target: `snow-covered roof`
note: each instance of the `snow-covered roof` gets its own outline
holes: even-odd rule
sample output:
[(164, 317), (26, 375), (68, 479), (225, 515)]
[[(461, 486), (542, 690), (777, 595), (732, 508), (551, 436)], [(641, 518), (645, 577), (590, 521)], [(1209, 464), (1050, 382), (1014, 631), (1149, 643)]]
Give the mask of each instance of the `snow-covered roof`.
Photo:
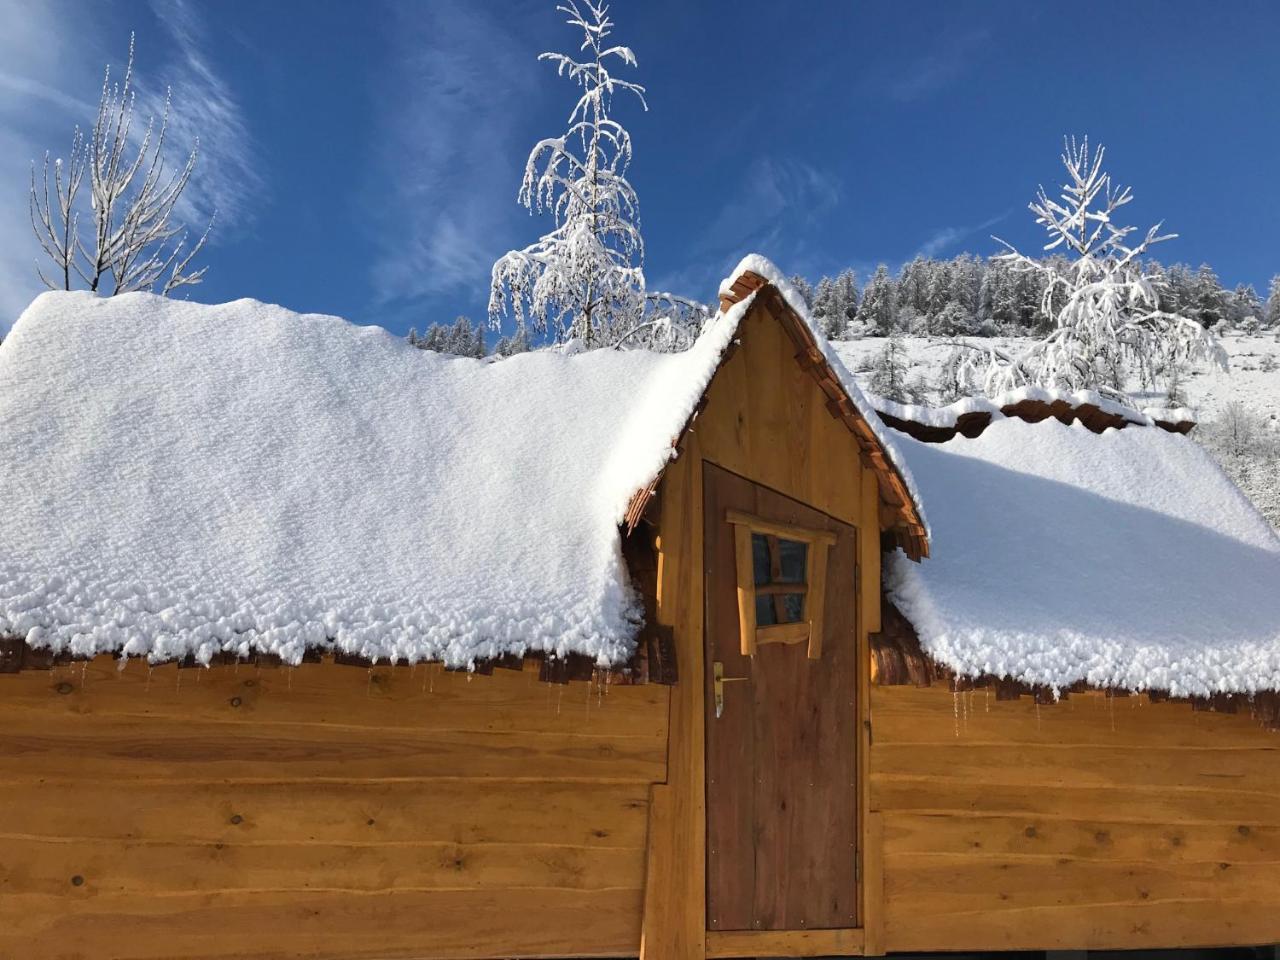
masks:
[(158, 659), (268, 653), (296, 663), (310, 646), (373, 659), (441, 660), (453, 666), (528, 651), (585, 655), (614, 666), (630, 658), (640, 614), (622, 557), (618, 524), (634, 494), (661, 473), (751, 303), (750, 297), (718, 315), (686, 353), (542, 350), (493, 363), (418, 351), (384, 330), (245, 300), (212, 307), (134, 294), (107, 299), (59, 292), (38, 297), (0, 347), (0, 634), (74, 656), (115, 651)]
[(901, 436), (898, 440), (930, 510), (933, 527), (931, 559), (921, 566), (895, 554), (887, 569), (888, 596), (914, 625), (925, 652), (960, 675), (1000, 677), (1061, 690), (1080, 682), (1106, 688), (1167, 691), (1178, 697), (1280, 690), (1280, 537), (1193, 439), (1148, 426), (1093, 434), (1081, 424), (1031, 423), (1011, 418), (993, 420), (979, 436), (932, 444)]

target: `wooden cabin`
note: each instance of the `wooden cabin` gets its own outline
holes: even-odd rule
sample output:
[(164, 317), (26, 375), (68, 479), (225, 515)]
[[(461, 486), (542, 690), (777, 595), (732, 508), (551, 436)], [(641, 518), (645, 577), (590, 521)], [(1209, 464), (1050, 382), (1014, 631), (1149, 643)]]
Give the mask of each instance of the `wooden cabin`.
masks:
[[(771, 263), (748, 257), (721, 289), (721, 312), (687, 354), (545, 351), (492, 364), (420, 354), (382, 333), (246, 302), (208, 308), (135, 294), (106, 301), (66, 293), (39, 298), (0, 349), (0, 810), (0, 958), (383, 959), (387, 958), (864, 956), (906, 951), (1072, 950), (1269, 944), (1280, 941), (1280, 744), (1266, 721), (1266, 687), (1207, 696), (1178, 682), (1140, 697), (1121, 685), (1039, 683), (1053, 656), (972, 669), (983, 638), (962, 646), (942, 551), (976, 505), (947, 497), (946, 470), (967, 455), (887, 428)], [(1260, 539), (1246, 505), (1215, 488), (1219, 519), (1240, 543), (1213, 556), (1250, 559), (1265, 578), (1280, 569), (1280, 545)], [(1251, 642), (1256, 674), (1280, 687), (1275, 650), (1223, 620), (1223, 641)], [(1269, 600), (1238, 592), (1222, 602), (1253, 605), (1249, 626), (1267, 617)], [(1136, 424), (1125, 432), (1189, 441)]]

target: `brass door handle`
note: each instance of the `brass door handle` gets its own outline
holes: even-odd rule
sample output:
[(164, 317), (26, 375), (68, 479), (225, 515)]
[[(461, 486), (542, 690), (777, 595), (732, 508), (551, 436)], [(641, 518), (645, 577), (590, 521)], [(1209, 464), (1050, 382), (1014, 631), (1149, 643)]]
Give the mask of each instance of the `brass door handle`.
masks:
[(720, 661), (714, 661), (713, 666), (713, 693), (715, 716), (718, 720), (722, 716), (724, 708), (724, 684), (730, 682), (741, 682), (750, 680), (750, 677), (724, 677), (724, 664)]

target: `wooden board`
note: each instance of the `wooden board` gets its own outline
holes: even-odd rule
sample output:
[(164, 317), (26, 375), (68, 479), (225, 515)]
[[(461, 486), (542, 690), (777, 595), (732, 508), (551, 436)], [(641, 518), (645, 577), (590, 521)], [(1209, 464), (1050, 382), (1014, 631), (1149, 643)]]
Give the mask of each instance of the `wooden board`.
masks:
[(665, 473), (658, 527), (657, 617), (661, 625), (671, 628), (681, 677), (672, 692), (667, 783), (653, 787), (640, 957), (644, 960), (701, 960), (705, 954), (705, 810), (703, 689), (703, 554), (701, 514), (703, 474), (697, 433), (689, 433), (682, 455)]
[(1265, 944), (1280, 941), (1280, 738), (1261, 729), (1248, 716), (1194, 713), (1179, 703), (1152, 704), (1144, 699), (1073, 695), (1067, 702), (1038, 708), (1031, 700), (1003, 701), (977, 693), (954, 694), (942, 688), (874, 687), (871, 803), (883, 821), (884, 947), (887, 951), (1136, 949)]
[(220, 667), (211, 670), (118, 666), (106, 658), (87, 664), (0, 677), (0, 889), (0, 958), (347, 958), (634, 955), (640, 940), (650, 790), (665, 778), (669, 687), (543, 684), (532, 673), (500, 670), (485, 678), (425, 669), (305, 665), (294, 670)]
[(863, 954), (863, 932), (860, 928), (800, 931), (717, 931), (708, 934), (706, 957), (711, 958), (804, 957), (858, 956)]
[[(707, 706), (708, 916), (710, 930), (790, 930), (856, 927), (858, 916), (858, 656), (855, 583), (856, 535), (852, 527), (708, 463), (704, 471), (704, 540), (707, 552), (707, 660), (724, 664), (726, 681), (724, 714), (717, 719), (711, 697)], [(753, 659), (741, 654), (738, 631), (733, 525), (725, 520), (729, 510), (740, 510), (775, 522), (831, 531), (838, 539), (830, 549), (828, 583), (847, 585), (845, 590), (829, 589), (822, 658), (811, 661), (802, 647), (761, 645)]]

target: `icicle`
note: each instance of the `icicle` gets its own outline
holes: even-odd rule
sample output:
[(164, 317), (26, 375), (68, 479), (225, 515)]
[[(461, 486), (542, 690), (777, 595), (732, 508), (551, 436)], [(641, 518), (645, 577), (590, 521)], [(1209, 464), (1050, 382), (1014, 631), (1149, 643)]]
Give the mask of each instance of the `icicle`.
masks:
[(960, 736), (960, 711), (959, 700), (960, 694), (958, 690), (953, 690), (953, 705), (954, 735), (958, 740)]

